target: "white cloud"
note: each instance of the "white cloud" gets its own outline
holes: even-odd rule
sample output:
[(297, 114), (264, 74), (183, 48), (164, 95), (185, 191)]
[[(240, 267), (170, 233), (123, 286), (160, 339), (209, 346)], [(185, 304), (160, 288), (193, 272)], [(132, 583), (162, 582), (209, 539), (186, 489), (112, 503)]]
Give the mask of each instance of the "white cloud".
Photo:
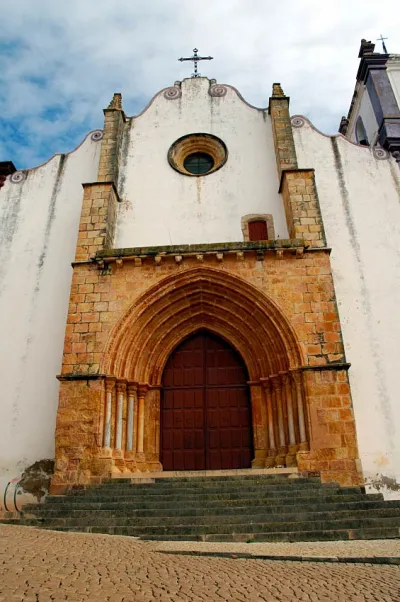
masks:
[(138, 113), (158, 90), (190, 75), (191, 65), (177, 62), (178, 57), (191, 54), (192, 47), (197, 46), (201, 53), (215, 57), (211, 64), (201, 64), (201, 73), (222, 82), (236, 86), (248, 101), (258, 106), (267, 106), (273, 81), (279, 81), (291, 99), (291, 112), (308, 114), (318, 128), (330, 133), (336, 131), (341, 115), (347, 113), (353, 91), (358, 62), (357, 55), (361, 37), (376, 40), (381, 32), (388, 36), (388, 50), (400, 53), (400, 35), (395, 19), (398, 9), (397, 0), (386, 0), (385, 5), (367, 0), (286, 1), (278, 5), (270, 0), (220, 0), (212, 2), (184, 0), (85, 0), (71, 0), (67, 3), (60, 0), (15, 0), (11, 11), (1, 8), (6, 0), (0, 0), (0, 8), (6, 16), (2, 21), (0, 44), (3, 50), (0, 66), (0, 114), (4, 131), (0, 137), (1, 160), (13, 160), (20, 167), (32, 166), (56, 152), (66, 152), (75, 146), (89, 129), (102, 126), (102, 110), (108, 103), (114, 91), (122, 91), (125, 111), (130, 114)]

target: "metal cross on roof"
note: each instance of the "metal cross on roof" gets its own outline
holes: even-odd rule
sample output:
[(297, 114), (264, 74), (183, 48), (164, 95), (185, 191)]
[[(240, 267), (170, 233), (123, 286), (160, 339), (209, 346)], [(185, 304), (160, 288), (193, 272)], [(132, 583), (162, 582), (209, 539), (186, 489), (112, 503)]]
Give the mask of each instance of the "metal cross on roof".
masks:
[(193, 61), (194, 63), (194, 73), (192, 73), (192, 78), (200, 77), (201, 75), (198, 71), (198, 61), (205, 60), (211, 60), (215, 57), (207, 56), (209, 57), (204, 57), (198, 56), (198, 49), (194, 47), (193, 52), (194, 53), (192, 57), (182, 57), (178, 59), (178, 60), (182, 62), (185, 61)]
[(383, 37), (381, 33), (380, 39), (379, 37), (377, 40), (382, 42), (383, 50), (384, 53), (387, 54), (389, 54), (388, 53), (384, 40), (385, 40), (389, 39), (387, 37)]

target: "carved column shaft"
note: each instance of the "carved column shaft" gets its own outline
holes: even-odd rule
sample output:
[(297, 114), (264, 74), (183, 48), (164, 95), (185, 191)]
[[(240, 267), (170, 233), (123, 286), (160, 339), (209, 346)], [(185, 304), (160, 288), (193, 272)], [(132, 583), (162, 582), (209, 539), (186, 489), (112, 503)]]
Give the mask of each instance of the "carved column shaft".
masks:
[(115, 449), (121, 452), (122, 448), (123, 426), (123, 420), (124, 406), (126, 390), (126, 383), (117, 383), (117, 401), (116, 424), (116, 432)]
[(137, 440), (137, 454), (144, 454), (144, 437), (145, 415), (145, 399), (148, 389), (147, 385), (139, 385), (138, 392), (138, 417)]
[(111, 448), (111, 430), (112, 408), (113, 390), (115, 386), (115, 381), (107, 380), (106, 383), (106, 402), (105, 413), (104, 436), (104, 448)]
[(282, 400), (282, 388), (281, 377), (275, 376), (271, 378), (273, 390), (273, 398), (275, 407), (276, 407), (278, 419), (278, 427), (279, 443), (278, 454), (276, 458), (276, 466), (285, 466), (287, 448), (286, 447), (286, 443), (284, 423)]
[(287, 410), (288, 420), (289, 444), (294, 445), (296, 444), (296, 440), (294, 422), (293, 408), (292, 393), (291, 382), (287, 373), (282, 376), (282, 381)]
[(252, 412), (253, 440), (254, 440), (254, 458), (252, 462), (252, 468), (259, 468), (264, 467), (265, 459), (267, 451), (267, 415), (261, 383), (250, 385)]
[(265, 400), (267, 415), (267, 421), (268, 443), (267, 456), (265, 462), (265, 467), (273, 467), (275, 464), (276, 446), (275, 442), (273, 409), (272, 394), (271, 383), (268, 381), (264, 381), (263, 384)]
[(127, 451), (132, 452), (134, 448), (133, 446), (134, 428), (135, 403), (136, 387), (131, 385), (130, 385), (128, 387), (128, 402), (127, 425), (127, 434), (126, 439), (127, 443), (126, 447)]
[(290, 377), (286, 372), (282, 377), (283, 393), (287, 411), (289, 442), (288, 452), (286, 456), (286, 467), (297, 466), (297, 461), (296, 454), (299, 446), (296, 443), (296, 435), (294, 413), (293, 409), (292, 388), (292, 382)]
[(308, 448), (307, 436), (306, 429), (304, 411), (304, 407), (302, 387), (302, 374), (298, 371), (293, 371), (292, 375), (295, 385), (297, 407), (298, 421), (300, 440), (300, 450), (307, 450)]

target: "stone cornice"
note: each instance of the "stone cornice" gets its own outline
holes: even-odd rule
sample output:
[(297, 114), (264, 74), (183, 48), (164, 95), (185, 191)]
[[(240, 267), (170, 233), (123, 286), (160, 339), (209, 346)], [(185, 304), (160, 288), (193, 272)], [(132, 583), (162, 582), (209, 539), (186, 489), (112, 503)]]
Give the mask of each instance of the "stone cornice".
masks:
[(386, 68), (386, 63), (390, 56), (386, 54), (367, 54), (362, 57), (357, 74), (357, 81), (362, 81), (365, 83), (369, 74), (371, 70), (381, 70)]
[(305, 371), (314, 371), (337, 370), (343, 370), (348, 371), (351, 366), (351, 364), (347, 362), (338, 362), (334, 363), (319, 365), (311, 365), (301, 366), (298, 370)]
[(282, 249), (296, 249), (304, 246), (304, 241), (300, 239), (275, 239), (277, 240), (257, 241), (246, 241), (181, 245), (172, 245), (148, 247), (140, 247), (113, 249), (107, 249), (98, 253), (95, 259), (112, 259), (145, 256), (156, 256), (160, 255), (165, 256), (172, 255), (187, 255), (191, 254), (225, 252), (269, 250)]
[(60, 374), (55, 377), (61, 382), (66, 381), (77, 381), (81, 380), (85, 381), (90, 380), (101, 380), (109, 377), (105, 374), (90, 374), (86, 373), (86, 374), (81, 373), (79, 374), (70, 373), (68, 374)]

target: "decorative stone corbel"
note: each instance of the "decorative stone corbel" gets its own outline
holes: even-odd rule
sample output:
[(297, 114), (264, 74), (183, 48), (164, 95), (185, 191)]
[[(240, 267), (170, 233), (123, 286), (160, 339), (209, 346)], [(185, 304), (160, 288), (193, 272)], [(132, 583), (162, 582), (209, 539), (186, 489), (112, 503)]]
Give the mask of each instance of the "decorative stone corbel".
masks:
[(118, 268), (122, 268), (123, 266), (123, 259), (119, 258), (117, 259), (116, 260), (116, 265)]
[(162, 261), (162, 256), (160, 255), (156, 255), (154, 259), (157, 266), (160, 266)]
[(282, 260), (283, 258), (283, 249), (276, 249), (276, 257), (278, 260)]
[(182, 255), (176, 255), (175, 258), (176, 263), (179, 264), (181, 263), (183, 259)]
[(142, 259), (139, 257), (135, 257), (134, 259), (134, 263), (135, 267), (141, 267), (142, 265)]
[(216, 257), (217, 261), (222, 262), (224, 258), (224, 254), (222, 253), (216, 253)]

